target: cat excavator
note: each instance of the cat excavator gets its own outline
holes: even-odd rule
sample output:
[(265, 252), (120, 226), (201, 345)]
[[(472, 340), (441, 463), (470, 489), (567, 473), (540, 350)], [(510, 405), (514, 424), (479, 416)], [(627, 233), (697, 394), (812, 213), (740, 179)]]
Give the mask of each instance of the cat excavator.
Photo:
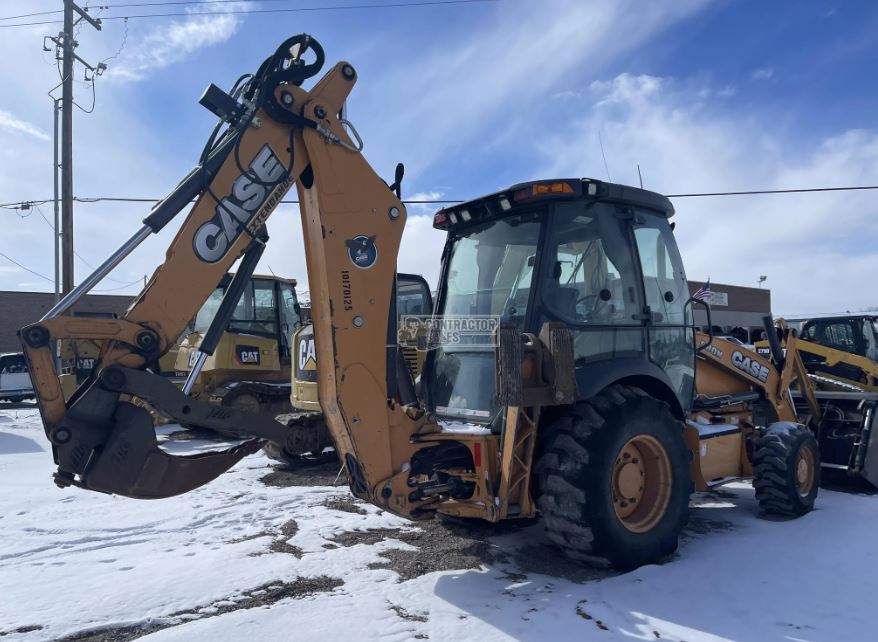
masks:
[[(433, 227), (447, 233), (434, 317), (429, 322), (424, 370), (416, 390), (397, 340), (396, 261), (407, 212), (400, 198), (401, 170), (390, 186), (364, 160), (362, 140), (342, 110), (358, 76), (352, 64), (340, 61), (307, 90), (301, 85), (321, 71), (325, 54), (316, 39), (302, 33), (287, 40), (251, 75), (243, 76), (228, 93), (211, 84), (199, 102), (221, 119), (192, 172), (148, 214), (139, 230), (43, 318), (19, 331), (56, 465), (55, 484), (153, 500), (185, 493), (210, 481), (268, 442), (297, 451), (295, 432), (265, 414), (201, 402), (150, 370), (235, 262), (239, 263), (198, 349), (211, 355), (267, 243), (266, 220), (293, 185), (298, 192), (311, 296), (320, 406), (353, 494), (399, 516), (417, 520), (441, 514), (494, 521), (542, 516), (547, 535), (570, 557), (628, 568), (659, 560), (673, 552), (687, 519), (690, 493), (751, 476), (763, 511), (793, 517), (811, 510), (817, 493), (819, 468), (813, 434), (798, 422), (785, 386), (802, 363), (789, 355), (777, 363), (707, 335), (695, 335), (686, 278), (669, 220), (674, 208), (665, 196), (637, 188), (583, 178), (527, 182), (436, 212)], [(183, 209), (188, 211), (159, 267), (122, 318), (84, 320), (64, 313), (146, 238), (166, 227)], [(151, 414), (129, 401), (134, 395), (175, 421), (214, 430), (236, 430), (253, 436), (225, 450), (178, 457), (158, 445)], [(66, 402), (60, 390), (51, 345), (61, 339), (100, 339), (102, 350), (90, 375)]]
[[(288, 397), (293, 411), (275, 418), (298, 432), (300, 447), (309, 449), (304, 451), (291, 452), (269, 441), (263, 449), (267, 456), (287, 466), (299, 466), (303, 464), (320, 464), (335, 458), (331, 436), (323, 420), (318, 393), (318, 373), (313, 325), (307, 321), (295, 330), (292, 336), (292, 383)], [(408, 318), (419, 319), (430, 315), (432, 308), (432, 296), (427, 282), (421, 275), (396, 273), (396, 308), (400, 324), (404, 324)], [(412, 340), (403, 340), (398, 343), (412, 377), (419, 378), (426, 351), (418, 349), (417, 336)]]

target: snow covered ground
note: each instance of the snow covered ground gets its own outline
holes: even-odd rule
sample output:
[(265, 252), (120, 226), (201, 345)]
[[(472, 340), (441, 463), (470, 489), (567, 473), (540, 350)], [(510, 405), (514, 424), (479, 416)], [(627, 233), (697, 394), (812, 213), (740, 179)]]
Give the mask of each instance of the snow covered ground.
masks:
[(147, 502), (53, 487), (50, 478), (54, 465), (36, 411), (0, 409), (0, 641), (71, 639), (91, 641), (145, 639), (152, 641), (191, 640), (464, 640), (755, 640), (822, 641), (878, 639), (874, 604), (878, 589), (878, 497), (821, 491), (816, 511), (793, 523), (758, 520), (750, 486), (741, 483), (700, 498), (676, 560), (623, 575), (571, 566), (541, 540), (539, 525), (455, 527), (436, 523), (413, 525), (349, 498), (344, 487), (283, 485), (283, 478), (262, 455), (250, 457), (215, 482), (183, 497)]

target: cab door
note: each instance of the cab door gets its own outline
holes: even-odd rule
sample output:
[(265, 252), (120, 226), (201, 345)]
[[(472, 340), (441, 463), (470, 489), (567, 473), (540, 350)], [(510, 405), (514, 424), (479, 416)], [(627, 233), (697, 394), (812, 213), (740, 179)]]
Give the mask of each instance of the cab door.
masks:
[(643, 278), (645, 310), (643, 315), (647, 324), (649, 359), (667, 373), (683, 408), (689, 408), (694, 394), (694, 365), (693, 334), (690, 308), (685, 305), (689, 297), (688, 285), (682, 263), (670, 225), (665, 217), (645, 215), (637, 217), (634, 227), (634, 235)]

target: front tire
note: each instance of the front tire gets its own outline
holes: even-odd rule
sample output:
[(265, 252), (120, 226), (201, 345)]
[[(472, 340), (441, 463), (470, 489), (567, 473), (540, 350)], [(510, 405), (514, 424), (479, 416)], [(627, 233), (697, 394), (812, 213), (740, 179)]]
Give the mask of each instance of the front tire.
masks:
[(788, 422), (777, 422), (767, 427), (756, 442), (753, 457), (754, 479), (753, 483), (757, 500), (762, 511), (766, 514), (784, 517), (798, 517), (812, 510), (818, 493), (820, 470), (818, 445), (813, 433), (805, 426)]
[(676, 551), (680, 534), (688, 519), (689, 496), (691, 491), (690, 454), (684, 443), (682, 423), (673, 417), (667, 404), (634, 387), (614, 384), (589, 400), (578, 404), (546, 427), (535, 469), (535, 501), (542, 515), (548, 538), (574, 559), (588, 561), (605, 560), (617, 568), (628, 569), (659, 561)]

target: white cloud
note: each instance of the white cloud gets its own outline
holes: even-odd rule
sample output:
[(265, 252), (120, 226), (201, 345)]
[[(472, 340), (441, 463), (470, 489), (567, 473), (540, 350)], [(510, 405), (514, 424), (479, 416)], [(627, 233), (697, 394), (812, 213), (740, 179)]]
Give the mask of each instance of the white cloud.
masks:
[(24, 120), (17, 118), (12, 114), (4, 110), (0, 110), (0, 128), (28, 135), (43, 141), (49, 141), (50, 139), (48, 135), (36, 126)]
[[(185, 60), (197, 50), (227, 41), (236, 33), (242, 21), (238, 15), (221, 15), (211, 16), (194, 13), (191, 17), (172, 21), (153, 28), (142, 37), (134, 41), (120, 56), (118, 63), (110, 67), (106, 76), (139, 81), (151, 72)], [(234, 3), (226, 7), (235, 8), (239, 3)]]
[(431, 214), (442, 207), (442, 203), (415, 203), (410, 201), (436, 201), (440, 199), (444, 196), (443, 191), (427, 191), (417, 192), (410, 195), (403, 195), (404, 200), (407, 201), (406, 206), (409, 215), (416, 214)]
[(774, 69), (769, 67), (755, 69), (751, 74), (751, 78), (754, 80), (771, 80), (774, 76)]
[[(603, 176), (603, 164), (595, 132), (600, 131), (614, 181), (637, 185), (637, 163), (642, 169), (645, 187), (667, 194), (697, 192), (875, 184), (878, 180), (878, 131), (851, 130), (823, 140), (784, 139), (771, 120), (759, 120), (755, 114), (723, 111), (701, 87), (684, 87), (670, 79), (623, 74), (608, 82), (592, 84), (592, 102), (581, 110), (587, 114), (545, 145), (542, 175)], [(754, 286), (759, 274), (768, 274), (775, 313), (852, 310), (877, 303), (872, 285), (878, 264), (878, 248), (868, 241), (878, 232), (878, 209), (873, 192), (838, 192), (805, 194), (675, 199), (677, 235), (690, 278)]]
[[(504, 135), (516, 135), (509, 131), (529, 114), (535, 119), (549, 98), (570, 99), (581, 87), (568, 84), (583, 73), (597, 78), (603, 68), (623, 54), (645, 44), (662, 31), (703, 10), (708, 0), (681, 0), (671, 3), (642, 3), (629, 0), (558, 0), (550, 3), (512, 3), (503, 5), (493, 20), (451, 45), (444, 41), (421, 52), (411, 52), (370, 84), (368, 94), (360, 94), (355, 99), (365, 103), (357, 110), (367, 114), (363, 130), (368, 141), (405, 141), (407, 166), (414, 181), (427, 166), (439, 160), (453, 162), (454, 152), (468, 145), (476, 153)], [(388, 166), (394, 158), (382, 158), (384, 150), (378, 150), (376, 167)], [(392, 118), (385, 118), (388, 103), (401, 105)]]

